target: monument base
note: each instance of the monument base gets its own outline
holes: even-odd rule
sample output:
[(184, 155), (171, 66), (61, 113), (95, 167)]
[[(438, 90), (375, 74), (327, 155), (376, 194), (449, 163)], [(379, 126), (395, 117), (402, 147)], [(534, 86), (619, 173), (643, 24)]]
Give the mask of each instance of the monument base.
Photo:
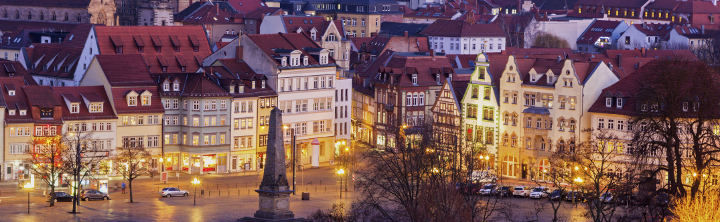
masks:
[(237, 220), (239, 221), (237, 222), (308, 222), (311, 221), (303, 218), (278, 219), (269, 219), (253, 217), (245, 217)]

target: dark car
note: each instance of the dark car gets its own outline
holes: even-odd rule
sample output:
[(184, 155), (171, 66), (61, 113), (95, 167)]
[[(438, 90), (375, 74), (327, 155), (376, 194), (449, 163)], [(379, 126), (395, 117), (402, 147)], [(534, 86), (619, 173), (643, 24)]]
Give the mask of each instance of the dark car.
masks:
[(584, 196), (581, 192), (575, 191), (570, 191), (572, 192), (568, 192), (565, 196), (565, 200), (568, 201), (573, 202), (571, 201), (582, 202), (584, 201)]
[(109, 196), (105, 193), (101, 192), (97, 190), (91, 189), (86, 189), (81, 192), (80, 197), (81, 200), (85, 201), (93, 199), (102, 200), (110, 200)]
[(500, 197), (509, 197), (513, 195), (513, 187), (509, 186), (503, 186), (496, 189), (496, 195)]
[(49, 196), (49, 201), (51, 200), (55, 200), (55, 202), (72, 202), (73, 200), (73, 196), (70, 195), (65, 192), (57, 191), (59, 192), (50, 193)]
[(460, 190), (463, 194), (469, 195), (473, 195), (478, 194), (479, 190), (481, 189), (481, 185), (478, 183), (460, 183), (456, 184), (456, 189)]
[(559, 189), (555, 189), (557, 190), (553, 190), (549, 195), (549, 199), (552, 200), (562, 200), (565, 195), (563, 191)]

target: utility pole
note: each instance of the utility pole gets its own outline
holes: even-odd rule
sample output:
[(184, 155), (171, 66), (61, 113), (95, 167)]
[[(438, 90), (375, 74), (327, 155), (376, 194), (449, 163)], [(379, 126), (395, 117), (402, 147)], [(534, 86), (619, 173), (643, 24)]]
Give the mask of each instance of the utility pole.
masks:
[(77, 212), (77, 205), (79, 205), (79, 201), (78, 197), (80, 182), (80, 165), (81, 159), (80, 150), (81, 152), (79, 137), (79, 131), (76, 136), (77, 140), (76, 141), (75, 165), (74, 174), (75, 181), (75, 185), (73, 188), (74, 191), (73, 196), (73, 208), (72, 212), (75, 213)]

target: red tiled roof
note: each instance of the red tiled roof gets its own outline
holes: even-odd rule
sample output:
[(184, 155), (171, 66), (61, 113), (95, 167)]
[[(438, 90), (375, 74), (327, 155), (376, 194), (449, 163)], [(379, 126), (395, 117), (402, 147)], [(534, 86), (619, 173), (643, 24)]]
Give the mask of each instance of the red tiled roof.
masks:
[(648, 36), (658, 36), (665, 39), (667, 38), (669, 33), (672, 29), (674, 25), (666, 24), (649, 24), (645, 23), (643, 24), (634, 24), (633, 27), (634, 27), (639, 31), (643, 33)]
[(36, 82), (23, 66), (20, 62), (0, 59), (0, 77), (15, 77), (24, 78), (26, 84), (31, 85), (36, 85)]
[(130, 55), (96, 55), (95, 59), (98, 61), (107, 79), (112, 86), (136, 86), (140, 85), (145, 86), (153, 86), (155, 85), (146, 67), (147, 67), (142, 57), (138, 54), (132, 54)]
[[(589, 110), (589, 112), (600, 113), (605, 113), (627, 115), (633, 115), (638, 113), (639, 105), (635, 99), (635, 97), (643, 87), (650, 83), (648, 80), (652, 78), (653, 75), (657, 75), (657, 66), (669, 61), (654, 60), (644, 65), (636, 72), (622, 79), (616, 83), (604, 89), (602, 93)], [(606, 97), (616, 97), (623, 98), (623, 105), (620, 109), (615, 106), (610, 107), (606, 107), (605, 100)], [(689, 61), (688, 64), (677, 64), (695, 70), (705, 65), (699, 61)], [(693, 84), (691, 80), (676, 83), (677, 87), (686, 88), (691, 88)], [(697, 73), (692, 71), (691, 71), (687, 73)], [(672, 61), (683, 63), (682, 61)], [(692, 90), (687, 90), (687, 92), (692, 92)]]
[(72, 79), (75, 71), (79, 63), (83, 48), (81, 47), (70, 47), (60, 43), (47, 43), (43, 44), (39, 43), (35, 43), (30, 47), (26, 48), (28, 62), (29, 66), (29, 70), (33, 75), (37, 75)]
[[(0, 44), (0, 48), (18, 49), (29, 46), (33, 43), (39, 43), (40, 39), (32, 39), (30, 35), (37, 35), (34, 33), (52, 33), (60, 36), (65, 35), (62, 41), (62, 45), (69, 47), (83, 47), (93, 25), (89, 24), (54, 23), (50, 22), (19, 21), (7, 20), (0, 20), (0, 31), (3, 32), (3, 40)], [(12, 41), (6, 41), (8, 37)]]
[(505, 33), (502, 29), (498, 24), (471, 24), (463, 21), (455, 20), (437, 20), (426, 28), (420, 33), (426, 36), (434, 36), (457, 37), (506, 37)]
[(52, 108), (56, 106), (60, 106), (61, 105), (60, 101), (53, 97), (48, 95), (53, 95), (52, 87), (46, 86), (24, 86), (23, 89), (26, 95), (30, 106), (37, 106), (43, 108)]
[[(115, 105), (115, 107), (117, 114), (138, 113), (163, 113), (164, 111), (161, 101), (161, 98), (156, 86), (152, 86), (136, 87), (131, 86), (125, 87), (112, 87), (111, 90), (113, 96), (112, 100)], [(141, 94), (146, 91), (148, 91), (152, 94), (150, 106), (143, 106), (139, 104), (139, 101), (137, 106), (128, 106), (126, 99), (126, 95), (132, 91), (135, 91), (136, 93)]]
[[(63, 120), (80, 120), (103, 119), (115, 119), (117, 118), (114, 113), (109, 99), (103, 86), (73, 86), (71, 87), (55, 87), (52, 89), (55, 98), (59, 101), (63, 101), (67, 99), (71, 102), (79, 102), (80, 104), (78, 113), (71, 113), (67, 103), (62, 102), (63, 106), (62, 112), (63, 114)], [(87, 104), (85, 100), (92, 102), (103, 102), (103, 111), (98, 113), (91, 113), (89, 110), (89, 104)]]
[[(315, 65), (319, 64), (318, 59), (311, 55), (308, 51), (308, 49), (322, 49), (315, 42), (306, 35), (302, 33), (279, 33), (277, 34), (255, 34), (247, 35), (263, 52), (271, 58), (277, 58), (283, 56), (280, 54), (285, 54), (284, 50), (292, 51), (293, 50), (298, 50), (302, 51), (303, 55), (308, 56), (310, 65)], [(278, 64), (280, 64), (279, 59), (272, 59)], [(329, 63), (334, 63), (333, 59), (329, 57)]]
[(225, 4), (218, 3), (214, 4), (205, 4), (197, 8), (189, 8), (185, 10), (193, 10), (190, 14), (184, 11), (182, 15), (184, 17), (180, 18), (180, 13), (177, 14), (177, 22), (181, 22), (184, 24), (194, 24), (198, 25), (203, 24), (228, 24), (243, 23), (242, 16), (233, 11), (234, 10)]
[(183, 74), (164, 74), (159, 76), (160, 81), (159, 84), (161, 85), (168, 81), (172, 84), (176, 82), (180, 84), (179, 91), (161, 91), (162, 96), (173, 96), (196, 97), (230, 97), (229, 93), (220, 86), (216, 82), (212, 80), (204, 73), (185, 73)]
[[(26, 83), (22, 78), (12, 77), (0, 77), (0, 83), (2, 99), (2, 104), (0, 105), (6, 106), (8, 110), (12, 109), (16, 110), (15, 115), (10, 116), (7, 111), (3, 114), (7, 123), (24, 123), (33, 121), (31, 113), (25, 93), (22, 88)], [(21, 109), (27, 110), (27, 115), (21, 116), (17, 110)], [(15, 96), (9, 96), (9, 90), (15, 90)]]
[(264, 2), (260, 0), (227, 0), (228, 4), (230, 4), (234, 9), (240, 13), (245, 14), (249, 13), (258, 9), (266, 6)]
[[(235, 59), (220, 59), (211, 67), (205, 67), (205, 70), (212, 71), (219, 80), (224, 88), (228, 85), (244, 85), (244, 93), (235, 92), (230, 94), (234, 97), (244, 97), (267, 96), (273, 96), (278, 95), (269, 87), (265, 87), (264, 90), (261, 86), (261, 80), (268, 79), (264, 75), (255, 73), (244, 61), (239, 61)], [(252, 89), (252, 80), (256, 81), (255, 89)]]
[[(401, 53), (393, 52), (393, 56), (389, 57), (385, 61), (377, 59), (374, 63), (386, 64), (380, 67), (375, 73), (382, 73), (381, 76), (375, 76), (375, 80), (381, 82), (390, 83), (390, 78), (395, 78), (394, 84), (407, 87), (412, 86), (437, 86), (439, 82), (443, 83), (449, 74), (454, 74), (454, 70), (449, 59), (445, 56), (439, 56), (419, 55), (411, 53)], [(412, 74), (417, 74), (417, 84), (412, 84), (411, 77)], [(435, 74), (440, 74), (440, 80), (436, 79)]]
[(59, 8), (88, 8), (89, 4), (90, 4), (91, 0), (64, 0), (60, 1), (54, 0), (29, 0), (31, 1), (23, 0), (0, 0), (0, 5), (28, 6), (36, 7)]
[(582, 35), (581, 34), (576, 43), (581, 44), (594, 44), (598, 38), (603, 37), (611, 37), (612, 33), (615, 29), (620, 23), (620, 21), (615, 21), (595, 20), (591, 25), (586, 28)]
[[(109, 27), (103, 26), (99, 26), (95, 28), (97, 35), (98, 48), (101, 55), (129, 54), (141, 54), (151, 73), (164, 73), (162, 68), (164, 60), (167, 67), (165, 73), (174, 73), (193, 72), (199, 69), (201, 64), (196, 61), (196, 57), (205, 58), (211, 54), (210, 46), (202, 26), (115, 26)], [(186, 66), (184, 71), (181, 66), (176, 58), (179, 58)], [(122, 47), (122, 53), (116, 53), (116, 47)]]

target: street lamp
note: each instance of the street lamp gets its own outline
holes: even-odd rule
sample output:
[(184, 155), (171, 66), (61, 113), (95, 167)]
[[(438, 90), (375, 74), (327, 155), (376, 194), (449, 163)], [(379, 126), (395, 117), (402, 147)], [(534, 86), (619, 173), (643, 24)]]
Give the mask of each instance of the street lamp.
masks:
[(285, 125), (282, 127), (286, 130), (290, 130), (291, 138), (292, 159), (292, 191), (293, 195), (295, 195), (296, 185), (296, 164), (297, 166), (296, 157), (296, 139), (294, 131), (294, 128), (287, 126), (289, 125)]
[(338, 176), (339, 174), (340, 184), (340, 198), (342, 198), (342, 178), (345, 173), (344, 169), (340, 168), (337, 172)]
[(34, 188), (34, 184), (31, 182), (27, 182), (27, 183), (23, 185), (23, 188), (27, 190), (27, 213), (30, 214), (30, 191)]
[(196, 179), (198, 178), (196, 177), (190, 182), (192, 183), (194, 187), (193, 204), (195, 207), (196, 203), (197, 185), (201, 184), (200, 183), (200, 180)]

